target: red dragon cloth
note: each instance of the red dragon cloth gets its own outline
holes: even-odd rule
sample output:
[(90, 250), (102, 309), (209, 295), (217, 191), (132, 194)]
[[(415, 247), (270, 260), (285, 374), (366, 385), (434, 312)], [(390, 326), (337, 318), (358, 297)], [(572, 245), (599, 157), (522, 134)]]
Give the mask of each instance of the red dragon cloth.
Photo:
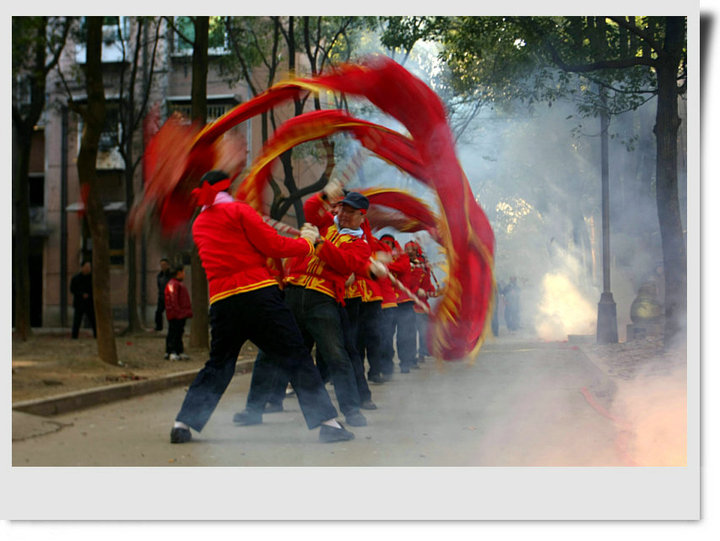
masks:
[(268, 142), (235, 192), (259, 211), (273, 161), (284, 151), (303, 142), (329, 136), (340, 131), (349, 133), (365, 147), (436, 191), (440, 214), (435, 216), (409, 198), (385, 194), (386, 205), (399, 211), (419, 229), (426, 229), (443, 245), (448, 261), (448, 278), (445, 293), (431, 315), (428, 332), (431, 354), (446, 360), (473, 358), (482, 345), (492, 307), (494, 279), (493, 274), (494, 236), (489, 221), (475, 199), (455, 153), (453, 138), (442, 102), (428, 86), (392, 60), (378, 56), (359, 64), (344, 64), (329, 75), (306, 79), (297, 79), (277, 85), (202, 129), (165, 123), (146, 150), (146, 191), (142, 207), (144, 211), (155, 208), (165, 232), (192, 218), (191, 190), (197, 186), (200, 176), (220, 160), (224, 151), (219, 142), (226, 131), (237, 124), (274, 106), (308, 92), (326, 89), (366, 98), (381, 110), (401, 122), (410, 134), (406, 136), (379, 125), (357, 119), (342, 111), (326, 110), (303, 114), (282, 124)]

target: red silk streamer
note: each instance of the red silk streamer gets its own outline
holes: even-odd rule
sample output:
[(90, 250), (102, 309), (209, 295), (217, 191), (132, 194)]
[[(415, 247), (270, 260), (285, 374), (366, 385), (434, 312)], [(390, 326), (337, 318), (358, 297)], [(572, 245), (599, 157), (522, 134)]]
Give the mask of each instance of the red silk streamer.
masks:
[(339, 131), (347, 131), (367, 148), (395, 164), (399, 163), (418, 174), (422, 174), (419, 159), (411, 141), (407, 141), (405, 137), (385, 127), (352, 117), (343, 110), (321, 110), (307, 113), (291, 118), (280, 126), (265, 144), (261, 153), (255, 160), (251, 169), (236, 191), (236, 197), (243, 199), (257, 210), (262, 211), (263, 194), (269, 178), (274, 160), (284, 152), (302, 143), (327, 137)]
[(494, 236), (488, 220), (476, 202), (455, 154), (453, 140), (442, 103), (429, 87), (390, 59), (379, 56), (363, 65), (345, 65), (331, 75), (309, 79), (299, 79), (278, 85), (233, 110), (202, 130), (185, 126), (180, 130), (166, 124), (151, 142), (150, 173), (146, 175), (146, 196), (143, 201), (144, 208), (159, 207), (163, 231), (168, 230), (167, 224), (177, 226), (190, 218), (187, 203), (202, 174), (211, 169), (217, 158), (217, 139), (234, 125), (307, 91), (315, 91), (325, 87), (341, 92), (363, 96), (405, 125), (412, 137), (406, 137), (389, 129), (353, 118), (339, 111), (320, 111), (295, 117), (281, 126), (266, 146), (237, 193), (255, 207), (260, 204), (272, 162), (281, 152), (302, 142), (327, 136), (339, 130), (349, 131), (367, 148), (434, 189), (437, 193), (441, 212), (437, 222), (448, 257), (449, 275), (447, 291), (431, 318), (429, 329), (431, 351), (436, 357), (451, 360), (474, 356), (481, 346), (492, 300)]
[[(370, 206), (368, 213), (368, 219), (373, 230), (377, 230), (390, 226), (401, 232), (414, 232), (426, 230), (435, 241), (442, 245), (443, 243), (438, 231), (438, 218), (427, 205), (426, 203), (404, 190), (391, 188), (371, 188), (358, 190), (370, 200)], [(385, 210), (379, 207), (385, 207), (393, 211)]]
[(134, 204), (129, 216), (128, 224), (131, 231), (139, 233), (148, 215), (154, 212), (165, 237), (183, 233), (193, 216), (195, 207), (192, 190), (199, 186), (202, 175), (212, 169), (218, 168), (227, 171), (232, 179), (236, 177), (245, 165), (244, 158), (238, 161), (232, 169), (225, 163), (218, 163), (221, 154), (228, 150), (222, 144), (222, 136), (231, 128), (279, 104), (297, 97), (313, 88), (306, 85), (284, 83), (273, 87), (255, 98), (233, 109), (214, 122), (203, 127), (198, 123), (190, 124), (178, 115), (172, 115), (146, 145), (144, 156), (145, 189), (142, 198)]
[(292, 119), (279, 128), (241, 186), (239, 193), (248, 195), (256, 204), (260, 201), (272, 160), (284, 151), (302, 142), (326, 136), (340, 129), (351, 130), (363, 145), (435, 189), (441, 208), (440, 227), (444, 232), (449, 268), (448, 287), (429, 324), (429, 341), (433, 355), (449, 360), (473, 357), (482, 345), (489, 313), (493, 300), (493, 271), (494, 237), (489, 221), (477, 203), (455, 154), (452, 134), (446, 120), (443, 104), (429, 87), (390, 59), (379, 57), (363, 65), (345, 65), (330, 76), (319, 77), (304, 83), (329, 87), (340, 92), (364, 96), (381, 109), (403, 123), (410, 132), (411, 139), (381, 127), (346, 117), (344, 125), (337, 112), (327, 111), (306, 114)]
[(382, 110), (399, 120), (409, 131), (416, 150), (424, 164), (424, 175), (418, 178), (428, 183), (437, 192), (442, 214), (441, 222), (446, 225), (449, 241), (446, 245), (449, 267), (448, 289), (430, 322), (431, 352), (448, 360), (475, 355), (482, 344), (493, 298), (494, 235), (486, 216), (475, 200), (467, 180), (455, 154), (452, 134), (446, 120), (443, 104), (427, 85), (388, 58), (377, 57), (362, 65), (346, 65), (332, 75), (316, 79), (316, 83), (346, 93), (364, 96)]

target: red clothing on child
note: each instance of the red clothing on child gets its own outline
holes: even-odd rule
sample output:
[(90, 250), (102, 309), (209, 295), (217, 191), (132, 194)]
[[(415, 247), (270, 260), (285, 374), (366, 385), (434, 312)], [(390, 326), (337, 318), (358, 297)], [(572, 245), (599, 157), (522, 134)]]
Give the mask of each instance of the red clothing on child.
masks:
[(193, 314), (192, 311), (190, 297), (187, 289), (183, 282), (172, 277), (166, 286), (164, 294), (165, 298), (166, 316), (168, 320), (184, 319), (191, 318)]

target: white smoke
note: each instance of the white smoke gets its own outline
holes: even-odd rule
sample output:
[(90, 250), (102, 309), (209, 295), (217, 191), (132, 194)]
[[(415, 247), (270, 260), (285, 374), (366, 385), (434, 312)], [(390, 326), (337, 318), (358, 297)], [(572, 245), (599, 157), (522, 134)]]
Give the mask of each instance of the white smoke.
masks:
[[(597, 307), (603, 287), (603, 269), (599, 119), (578, 119), (573, 105), (557, 103), (551, 108), (538, 108), (531, 113), (518, 109), (511, 115), (489, 110), (477, 120), (473, 139), (459, 147), (460, 158), (477, 200), (488, 215), (496, 236), (496, 279), (501, 287), (515, 276), (521, 289), (521, 324), (524, 331), (548, 340), (564, 340), (571, 334), (595, 335)], [(619, 339), (625, 341), (631, 305), (644, 281), (658, 279), (657, 268), (661, 259), (657, 213), (652, 187), (654, 146), (641, 137), (630, 153), (624, 144), (635, 134), (622, 132), (636, 121), (638, 132), (652, 135), (652, 107), (647, 107), (629, 116), (631, 122), (623, 118), (615, 118), (610, 129), (619, 136), (610, 140), (610, 287), (616, 306)]]

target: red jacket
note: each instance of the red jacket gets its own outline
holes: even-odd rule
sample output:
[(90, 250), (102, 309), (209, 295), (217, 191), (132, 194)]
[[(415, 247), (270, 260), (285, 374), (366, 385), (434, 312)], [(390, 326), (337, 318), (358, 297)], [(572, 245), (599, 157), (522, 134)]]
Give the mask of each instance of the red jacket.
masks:
[[(436, 292), (435, 288), (431, 279), (431, 271), (429, 265), (422, 255), (419, 259), (420, 263), (412, 270), (420, 275), (417, 288), (413, 291), (418, 297), (427, 302), (428, 298), (434, 296)], [(419, 306), (415, 305), (414, 310), (419, 313), (424, 312)], [(419, 293), (420, 289), (424, 290), (424, 295)]]
[[(368, 275), (369, 259), (371, 252), (369, 245), (364, 239), (345, 234), (339, 234), (332, 215), (327, 209), (327, 204), (321, 199), (320, 194), (314, 194), (304, 203), (304, 212), (306, 221), (318, 227), (324, 240), (315, 253), (303, 258), (296, 258), (287, 262), (285, 282), (321, 292), (334, 298), (339, 302), (343, 302), (346, 295), (345, 281), (354, 273), (357, 280)], [(360, 296), (354, 283), (351, 287), (351, 295)]]
[[(375, 281), (379, 289), (382, 300), (382, 308), (391, 308), (397, 306), (397, 293), (388, 276), (384, 278), (380, 278)], [(392, 250), (382, 242), (377, 241), (375, 245), (377, 251), (383, 251), (391, 255)], [(391, 271), (392, 263), (388, 265), (388, 269)]]
[(172, 277), (165, 288), (164, 295), (165, 299), (166, 315), (168, 320), (185, 319), (193, 317), (191, 305), (190, 297), (187, 289), (183, 282)]
[[(412, 271), (409, 256), (403, 251), (399, 244), (395, 241), (394, 243), (393, 260), (388, 266), (389, 271), (402, 283), (412, 291)], [(412, 302), (411, 298), (399, 288), (393, 286), (397, 297), (397, 303)]]
[[(383, 289), (379, 280), (368, 277), (356, 275), (353, 283), (348, 287), (345, 295), (348, 299), (357, 297), (361, 298), (362, 302), (371, 302), (382, 301), (384, 297)], [(379, 251), (390, 252), (388, 248), (372, 235), (368, 228), (364, 237), (369, 245), (374, 258)], [(391, 294), (393, 303), (395, 299), (394, 293)], [(390, 287), (392, 292), (392, 285)]]
[(345, 283), (353, 272), (358, 276), (368, 276), (369, 258), (371, 254), (369, 246), (363, 239), (346, 234), (340, 235), (334, 223), (323, 236), (324, 242), (318, 247), (314, 253), (305, 257), (296, 257), (288, 262), (286, 283), (292, 284), (321, 292), (334, 298), (339, 302), (343, 302), (345, 295)]
[(208, 280), (210, 304), (232, 295), (259, 289), (277, 284), (277, 269), (272, 273), (268, 267), (268, 258), (299, 257), (309, 256), (314, 250), (310, 242), (301, 238), (289, 238), (279, 235), (273, 228), (266, 224), (254, 209), (242, 201), (221, 201), (216, 203), (203, 210), (195, 220), (192, 230), (194, 239)]

